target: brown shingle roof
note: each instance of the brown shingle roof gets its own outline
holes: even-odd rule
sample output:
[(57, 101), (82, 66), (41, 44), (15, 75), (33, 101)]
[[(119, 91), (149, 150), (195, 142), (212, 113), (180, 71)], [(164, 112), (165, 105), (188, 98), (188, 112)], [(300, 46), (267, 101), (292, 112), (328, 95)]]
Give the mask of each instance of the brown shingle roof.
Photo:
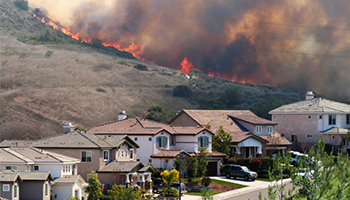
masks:
[(260, 136), (269, 142), (266, 145), (267, 147), (272, 146), (291, 146), (292, 144), (291, 142), (284, 137), (280, 135), (281, 134), (276, 131), (275, 130), (275, 134), (268, 136)]
[(135, 172), (144, 167), (144, 166), (141, 162), (135, 161), (117, 161), (115, 160), (102, 167), (101, 169), (96, 172), (98, 173), (109, 172), (113, 172), (118, 173), (116, 172), (124, 173)]
[(17, 180), (22, 180), (22, 178), (20, 177), (18, 172), (14, 170), (0, 170), (0, 182), (15, 182)]
[(185, 151), (182, 150), (163, 150), (151, 156), (153, 158), (174, 158), (178, 156), (179, 156), (180, 151), (182, 151), (182, 154), (184, 154), (190, 157), (191, 157), (191, 155)]
[(84, 179), (79, 175), (65, 175), (61, 177), (54, 180), (54, 184), (73, 184), (77, 182), (77, 181), (81, 181), (83, 185), (88, 185), (88, 183), (86, 183)]
[(50, 172), (36, 171), (19, 171), (19, 174), (21, 178), (25, 181), (26, 180), (42, 180), (40, 181), (52, 180), (50, 181), (54, 180)]

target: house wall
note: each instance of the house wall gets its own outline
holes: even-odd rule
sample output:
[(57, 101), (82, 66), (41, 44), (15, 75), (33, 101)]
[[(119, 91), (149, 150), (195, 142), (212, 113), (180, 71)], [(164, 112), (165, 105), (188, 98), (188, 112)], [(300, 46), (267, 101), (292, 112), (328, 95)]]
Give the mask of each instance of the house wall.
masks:
[[(267, 136), (273, 134), (274, 134), (275, 129), (275, 125), (254, 125), (240, 120), (236, 120), (242, 125), (251, 132), (257, 135), (262, 136)], [(267, 133), (267, 128), (268, 126), (272, 126), (273, 128), (273, 132), (271, 133)], [(257, 128), (255, 127), (260, 126), (262, 127), (262, 131), (261, 133), (257, 133)]]
[(76, 163), (77, 167), (78, 174), (82, 176), (84, 180), (87, 180), (89, 174), (93, 171), (95, 171), (101, 168), (106, 163), (101, 161), (102, 160), (101, 156), (102, 154), (100, 149), (51, 149), (51, 148), (47, 150), (54, 152), (69, 156), (80, 159), (81, 161), (81, 152), (84, 151), (91, 151), (92, 153), (92, 161), (90, 162), (81, 162), (77, 164)]
[(69, 199), (69, 194), (71, 194), (73, 196), (74, 193), (73, 192), (72, 184), (67, 185), (65, 184), (57, 184), (52, 186), (52, 193), (58, 196), (54, 199), (57, 200), (62, 200)]
[(39, 166), (39, 170), (37, 171), (49, 171), (52, 175), (54, 178), (58, 178), (62, 176), (62, 165), (60, 164), (54, 164), (56, 165), (52, 164), (51, 165), (49, 164), (42, 164), (38, 163), (40, 164), (34, 164), (38, 166)]
[(151, 164), (157, 168), (161, 168), (165, 170), (169, 170), (174, 168), (174, 159), (170, 158), (163, 158), (161, 159), (157, 158), (153, 158), (152, 161), (153, 162), (149, 164)]
[(6, 168), (6, 166), (17, 166), (17, 170), (22, 171), (26, 171), (27, 169), (27, 165), (23, 164), (0, 164), (0, 170), (5, 170)]
[[(325, 143), (330, 144), (337, 146), (341, 144), (342, 140), (342, 137), (339, 135), (333, 134), (335, 135), (328, 134), (326, 135), (322, 135), (323, 139), (324, 139)], [(332, 139), (332, 136), (334, 136), (334, 139)], [(344, 138), (344, 135), (343, 136)]]
[[(0, 196), (10, 200), (14, 199), (14, 193), (13, 195), (14, 189), (14, 183), (12, 182), (0, 182)], [(5, 184), (9, 184), (10, 186), (10, 191), (3, 191), (3, 185)], [(18, 192), (18, 197), (15, 199), (19, 199), (19, 194)], [(18, 191), (20, 187), (18, 185)]]
[[(123, 146), (122, 144), (118, 150), (117, 152), (116, 150), (116, 160), (121, 161), (136, 161), (135, 150), (135, 148), (130, 148), (130, 146), (126, 144), (123, 144)], [(130, 150), (133, 149), (134, 151), (134, 159), (130, 159)], [(123, 152), (125, 153), (122, 153)], [(122, 156), (123, 155), (125, 156)]]
[(170, 125), (175, 126), (192, 126), (201, 125), (199, 124), (187, 115), (188, 114), (181, 113), (175, 120), (170, 123)]
[(45, 196), (45, 181), (32, 181), (26, 180), (21, 183), (20, 184), (20, 200), (50, 200), (50, 184), (48, 184), (48, 194), (49, 195)]
[(126, 175), (127, 174), (121, 173), (98, 173), (98, 179), (99, 179), (101, 183), (107, 184), (111, 186), (114, 184), (120, 185), (124, 185), (125, 187)]
[[(284, 137), (290, 141), (291, 141), (291, 136), (293, 135), (297, 135), (298, 137), (298, 142), (302, 142), (315, 143), (317, 142), (317, 135), (318, 137), (320, 131), (319, 128), (319, 115), (317, 114), (274, 114), (272, 117), (272, 121), (277, 122), (276, 130), (282, 134), (284, 134)], [(325, 117), (327, 118), (327, 122), (328, 124), (328, 116), (326, 117), (324, 114), (323, 119), (323, 124), (324, 124)], [(307, 137), (307, 135), (312, 135), (312, 137)], [(311, 118), (308, 117), (310, 116)]]
[(176, 135), (176, 146), (174, 146), (172, 150), (184, 150), (188, 152), (191, 152), (198, 151), (199, 147), (198, 138), (201, 137), (208, 137), (209, 139), (209, 144), (208, 149), (211, 153), (212, 149), (212, 134), (211, 134), (206, 131), (202, 131), (196, 135)]

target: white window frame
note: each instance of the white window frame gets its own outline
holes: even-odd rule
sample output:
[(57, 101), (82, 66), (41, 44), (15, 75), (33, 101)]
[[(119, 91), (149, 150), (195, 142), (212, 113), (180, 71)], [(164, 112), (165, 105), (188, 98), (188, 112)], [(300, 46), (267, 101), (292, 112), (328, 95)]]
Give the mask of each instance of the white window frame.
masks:
[[(81, 163), (91, 163), (92, 161), (92, 151), (81, 151)], [(83, 152), (85, 152), (85, 161), (83, 161)], [(88, 161), (88, 158), (90, 157), (90, 161)], [(89, 156), (88, 157), (88, 153), (91, 155)]]
[(331, 125), (336, 125), (336, 120), (337, 122), (336, 117), (336, 115), (329, 115), (328, 118), (328, 124)]
[(256, 126), (256, 133), (262, 133), (262, 126)]
[(209, 147), (209, 137), (205, 136), (201, 136), (203, 137), (199, 137), (198, 142), (199, 142), (198, 146), (201, 147)]
[[(103, 161), (109, 161), (109, 150), (103, 150)], [(107, 152), (107, 158), (105, 158), (105, 152)]]
[(272, 134), (273, 132), (273, 126), (267, 126), (267, 133), (268, 133)]
[(124, 158), (124, 150), (121, 150), (121, 157)]
[(19, 197), (18, 192), (18, 185), (16, 182), (13, 187), (14, 187), (13, 191), (14, 199), (17, 199), (18, 195)]
[(9, 192), (10, 190), (10, 184), (3, 184), (3, 191), (5, 192)]
[(45, 197), (48, 197), (49, 195), (49, 185), (46, 181), (45, 185), (45, 189), (44, 187), (45, 191), (44, 190), (45, 193)]
[(157, 146), (158, 144), (157, 148), (167, 148), (168, 144), (167, 145), (168, 141), (168, 140), (166, 136), (160, 136), (158, 140), (158, 142)]
[(17, 170), (19, 168), (16, 166), (6, 166), (5, 169), (13, 170)]

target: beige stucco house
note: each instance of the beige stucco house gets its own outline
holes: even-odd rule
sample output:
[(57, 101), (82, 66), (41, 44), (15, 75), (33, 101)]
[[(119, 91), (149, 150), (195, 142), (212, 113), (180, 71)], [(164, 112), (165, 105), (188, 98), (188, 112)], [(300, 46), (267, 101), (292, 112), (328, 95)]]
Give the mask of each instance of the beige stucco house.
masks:
[(322, 136), (327, 143), (336, 146), (340, 146), (342, 143), (346, 145), (348, 150), (350, 145), (348, 141), (345, 139), (350, 128), (350, 105), (322, 98), (323, 97), (316, 97), (311, 91), (306, 93), (306, 99), (298, 102), (282, 106), (272, 110), (268, 113), (272, 115), (272, 121), (278, 123), (277, 130), (289, 140), (294, 143), (293, 148), (301, 150), (305, 147), (311, 146), (317, 142), (318, 136)]
[(252, 112), (248, 110), (198, 110), (182, 109), (169, 123), (170, 126), (195, 126), (202, 127), (207, 124), (211, 125), (210, 131), (214, 133), (218, 130), (220, 126), (223, 126), (224, 130), (230, 133), (232, 137), (231, 148), (231, 156), (238, 155), (242, 157), (259, 157), (278, 152), (287, 150), (291, 143), (279, 134), (275, 129), (277, 123), (257, 116)]

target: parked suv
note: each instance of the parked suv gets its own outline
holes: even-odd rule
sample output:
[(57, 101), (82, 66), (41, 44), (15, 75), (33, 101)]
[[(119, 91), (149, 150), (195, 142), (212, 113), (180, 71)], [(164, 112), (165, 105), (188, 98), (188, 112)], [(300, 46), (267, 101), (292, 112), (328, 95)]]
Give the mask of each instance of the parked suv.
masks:
[(257, 177), (257, 173), (248, 169), (246, 166), (235, 165), (227, 164), (225, 166), (222, 171), (222, 174), (226, 176), (226, 178), (231, 178), (232, 176), (235, 180), (236, 178), (237, 177), (241, 177), (245, 179), (246, 181), (250, 179), (251, 179), (254, 181)]

